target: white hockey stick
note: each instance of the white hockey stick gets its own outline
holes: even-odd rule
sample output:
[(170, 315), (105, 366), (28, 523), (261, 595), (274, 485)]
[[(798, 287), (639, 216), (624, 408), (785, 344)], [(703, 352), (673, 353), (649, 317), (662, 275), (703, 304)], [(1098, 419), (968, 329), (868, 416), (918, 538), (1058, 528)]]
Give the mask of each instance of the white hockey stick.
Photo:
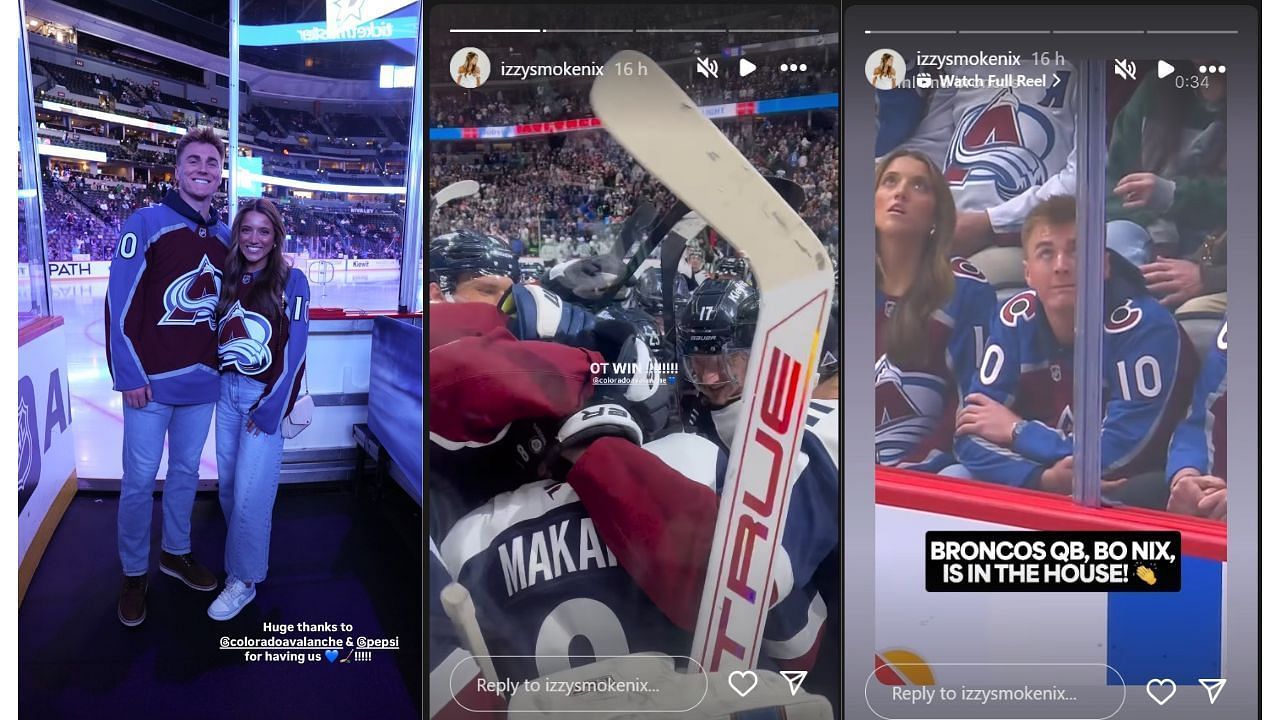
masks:
[(591, 106), (608, 132), (648, 171), (751, 260), (762, 302), (742, 399), (743, 414), (733, 442), (691, 655), (709, 671), (746, 669), (756, 665), (773, 586), (772, 577), (781, 538), (792, 476), (792, 465), (805, 424), (804, 419), (832, 297), (832, 266), (824, 248), (800, 217), (654, 61), (639, 52), (622, 51), (611, 58), (591, 89)]
[(440, 598), (445, 611), (452, 622), (458, 635), (479, 666), (485, 679), (495, 684), (499, 683), (497, 673), (478, 624), (472, 599), (466, 588), (455, 581), (446, 586), (440, 593)]
[(472, 180), (465, 180), (452, 183), (432, 196), (430, 209), (433, 213), (437, 208), (454, 201), (475, 195), (479, 190), (479, 182)]

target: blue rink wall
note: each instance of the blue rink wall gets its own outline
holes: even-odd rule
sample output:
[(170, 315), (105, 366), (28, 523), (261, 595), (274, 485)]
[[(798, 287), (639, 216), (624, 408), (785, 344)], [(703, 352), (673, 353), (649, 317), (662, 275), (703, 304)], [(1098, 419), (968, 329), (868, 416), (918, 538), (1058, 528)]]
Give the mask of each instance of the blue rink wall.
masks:
[(395, 478), (421, 506), (423, 502), (423, 330), (420, 317), (415, 321), (400, 318), (380, 317), (374, 320), (371, 355), (378, 360), (371, 363), (369, 379), (368, 425), (399, 470)]

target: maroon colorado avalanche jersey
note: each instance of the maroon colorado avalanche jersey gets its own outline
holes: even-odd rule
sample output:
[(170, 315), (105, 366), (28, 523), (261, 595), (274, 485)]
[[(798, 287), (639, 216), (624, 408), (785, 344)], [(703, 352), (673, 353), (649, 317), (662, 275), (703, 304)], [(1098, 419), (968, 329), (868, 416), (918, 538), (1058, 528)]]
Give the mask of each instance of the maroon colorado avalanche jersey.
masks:
[(178, 405), (216, 402), (219, 388), (215, 326), (215, 313), (221, 285), (221, 270), (231, 241), (228, 226), (214, 217), (206, 220), (171, 190), (160, 204), (137, 210), (126, 220), (111, 264), (105, 313), (107, 361), (113, 378), (113, 390), (126, 391), (150, 385), (155, 402)]
[(973, 375), (983, 343), (982, 335), (995, 309), (995, 293), (980, 271), (967, 260), (956, 258), (951, 261), (956, 289), (945, 305), (934, 312), (926, 329), (930, 357), (923, 367), (901, 369), (888, 359), (884, 345), (885, 329), (899, 299), (877, 291), (876, 328), (875, 442), (877, 464), (935, 472), (954, 462), (951, 452), (956, 408)]
[(301, 387), (308, 333), (309, 285), (303, 273), (295, 268), (290, 270), (282, 298), (272, 298), (275, 308), (260, 307), (251, 300), (251, 289), (261, 273), (247, 274), (226, 281), (236, 281), (236, 300), (218, 321), (218, 353), (221, 371), (238, 373), (266, 384), (262, 398), (250, 413), (255, 425), (273, 435), (283, 419), (290, 411)]

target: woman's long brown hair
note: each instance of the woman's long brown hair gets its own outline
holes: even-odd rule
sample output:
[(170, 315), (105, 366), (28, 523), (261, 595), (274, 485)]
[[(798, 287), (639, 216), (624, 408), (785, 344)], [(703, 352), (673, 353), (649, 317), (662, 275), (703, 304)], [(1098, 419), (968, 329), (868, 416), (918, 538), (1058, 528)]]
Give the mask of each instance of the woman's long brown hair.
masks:
[(459, 69), (459, 76), (465, 76), (470, 75), (478, 78), (481, 74), (478, 61), (478, 55), (473, 51), (468, 53), (464, 60), (463, 64)]
[(893, 56), (889, 53), (884, 53), (879, 64), (874, 73), (876, 77), (894, 77), (896, 73), (893, 64)]
[(267, 257), (267, 261), (245, 300), (245, 305), (254, 307), (256, 311), (264, 311), (273, 328), (283, 313), (283, 292), (291, 267), (285, 258), (283, 252), (285, 233), (283, 218), (275, 204), (265, 199), (256, 199), (240, 208), (234, 219), (231, 230), (232, 246), (223, 267), (223, 280), (216, 315), (220, 320), (235, 301), (240, 283), (248, 264), (239, 247), (240, 229), (248, 213), (257, 212), (267, 217), (272, 226), (274, 239), (273, 246)]
[[(885, 157), (876, 168), (875, 185), (878, 189), (885, 173), (894, 160), (905, 157), (921, 161), (928, 169), (929, 183), (935, 199), (933, 230), (925, 240), (914, 281), (905, 295), (899, 299), (885, 330), (884, 345), (888, 359), (901, 369), (920, 369), (929, 362), (928, 321), (933, 312), (945, 305), (954, 292), (955, 280), (951, 265), (950, 251), (956, 223), (956, 211), (949, 184), (933, 163), (922, 153), (910, 150), (897, 150)], [(876, 282), (878, 288), (883, 288), (883, 273), (879, 249), (880, 238), (877, 231)]]

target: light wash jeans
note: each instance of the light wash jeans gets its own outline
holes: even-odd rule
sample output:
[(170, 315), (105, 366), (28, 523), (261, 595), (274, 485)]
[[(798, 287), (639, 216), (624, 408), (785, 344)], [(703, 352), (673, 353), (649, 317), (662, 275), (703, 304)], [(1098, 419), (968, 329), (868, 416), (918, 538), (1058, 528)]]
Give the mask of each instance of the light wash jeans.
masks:
[(181, 555), (191, 552), (190, 537), (191, 518), (198, 481), (200, 458), (214, 410), (214, 404), (172, 405), (152, 401), (142, 408), (123, 407), (124, 426), (122, 460), (123, 470), (117, 520), (118, 550), (124, 574), (131, 576), (145, 575), (149, 569), (149, 552), (151, 536), (152, 498), (167, 433), (169, 446), (168, 466), (162, 500), (163, 513), (162, 547), (165, 552)]
[(278, 428), (274, 435), (259, 430), (255, 435), (245, 430), (250, 408), (262, 397), (265, 384), (233, 372), (224, 372), (221, 378), (220, 398), (217, 405), (216, 446), (219, 482), (219, 499), (228, 530), (225, 551), (225, 567), (229, 575), (254, 584), (265, 580), (267, 574), (272, 514), (279, 480), (283, 448), (283, 437)]

